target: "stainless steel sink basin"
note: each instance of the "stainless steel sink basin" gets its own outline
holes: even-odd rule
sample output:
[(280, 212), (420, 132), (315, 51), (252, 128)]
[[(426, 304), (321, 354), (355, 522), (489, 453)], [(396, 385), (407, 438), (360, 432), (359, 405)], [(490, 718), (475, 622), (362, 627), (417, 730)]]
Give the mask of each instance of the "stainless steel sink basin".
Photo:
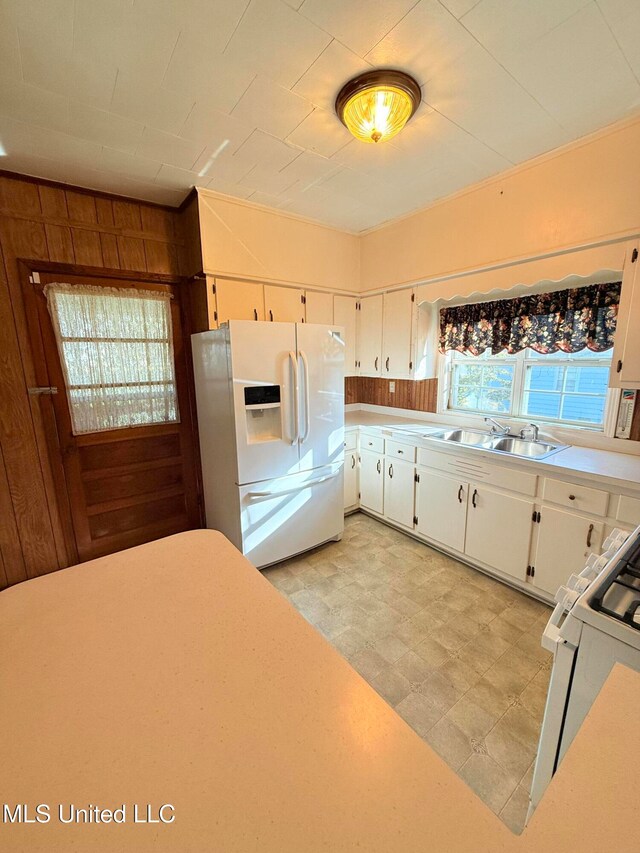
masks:
[(509, 436), (494, 440), (492, 449), (498, 451), (503, 452), (522, 457), (533, 458), (540, 458), (545, 457), (558, 450), (564, 447), (539, 441), (535, 441), (525, 440)]
[(543, 459), (564, 449), (567, 445), (557, 445), (541, 441), (526, 440), (513, 436), (496, 436), (492, 434), (479, 431), (462, 429), (455, 429), (451, 430), (445, 430), (424, 434), (423, 437), (483, 450), (500, 453), (522, 458)]
[(457, 429), (428, 434), (426, 437), (462, 444), (468, 446), (491, 447), (494, 437), (486, 433), (470, 430)]

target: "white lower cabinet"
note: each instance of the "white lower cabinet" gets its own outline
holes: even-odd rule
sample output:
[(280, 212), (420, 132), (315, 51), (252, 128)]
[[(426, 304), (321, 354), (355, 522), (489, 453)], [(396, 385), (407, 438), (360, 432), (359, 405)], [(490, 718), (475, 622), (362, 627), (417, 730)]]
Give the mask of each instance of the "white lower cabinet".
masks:
[(385, 517), (405, 527), (414, 528), (414, 502), (415, 468), (412, 463), (398, 460), (394, 458), (387, 457), (384, 463), (385, 467), (384, 488), (384, 499), (383, 504)]
[[(468, 560), (470, 564), (511, 577), (522, 587), (548, 601), (573, 573), (581, 571), (590, 553), (600, 553), (605, 530), (625, 522), (632, 527), (640, 515), (640, 498), (612, 495), (602, 490), (547, 478), (540, 488), (537, 475), (505, 466), (489, 465), (471, 475), (460, 465), (460, 471), (439, 469), (444, 464), (455, 465), (458, 457), (415, 448), (404, 440), (386, 439), (379, 430), (359, 429), (360, 457), (356, 456), (356, 442), (353, 436), (345, 440), (345, 509), (361, 507), (385, 518), (391, 523)], [(572, 509), (550, 506), (549, 501), (560, 502), (565, 500), (571, 503), (581, 501), (587, 509), (581, 514)]]
[(360, 455), (360, 503), (362, 507), (369, 509), (379, 514), (383, 514), (384, 502), (383, 498), (384, 482), (384, 458), (382, 454), (363, 450)]
[(419, 473), (419, 481), (416, 487), (416, 502), (417, 532), (461, 553), (464, 549), (468, 486), (457, 479), (422, 469)]
[(349, 509), (357, 505), (359, 499), (358, 476), (359, 472), (357, 451), (353, 449), (345, 451), (344, 468), (344, 508)]
[(600, 553), (604, 527), (603, 523), (565, 510), (544, 506), (540, 509), (540, 522), (538, 526), (536, 548), (531, 562), (533, 567), (532, 583), (538, 588), (553, 595), (561, 585), (565, 584), (571, 573), (581, 571), (585, 564), (586, 559), (591, 552)]
[(466, 533), (464, 553), (471, 558), (512, 576), (525, 583), (527, 575), (534, 505), (533, 501), (488, 488), (484, 485), (470, 483), (469, 488)]

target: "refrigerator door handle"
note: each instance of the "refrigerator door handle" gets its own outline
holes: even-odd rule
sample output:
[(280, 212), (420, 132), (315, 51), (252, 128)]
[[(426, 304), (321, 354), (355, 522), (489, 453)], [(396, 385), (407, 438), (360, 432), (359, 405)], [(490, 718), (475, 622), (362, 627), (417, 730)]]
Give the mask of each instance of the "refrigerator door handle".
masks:
[(340, 469), (332, 473), (312, 480), (308, 480), (290, 487), (289, 488), (259, 491), (252, 491), (247, 493), (247, 497), (252, 498), (269, 497), (273, 497), (299, 491), (313, 485), (321, 484), (338, 476)]
[(310, 430), (310, 401), (309, 378), (309, 367), (306, 353), (301, 349), (299, 353), (304, 369), (304, 388), (305, 428), (300, 443), (302, 444), (308, 439)]
[(298, 443), (300, 430), (299, 423), (298, 382), (298, 366), (296, 356), (293, 351), (289, 351), (289, 357), (293, 372), (293, 392), (292, 396), (293, 406), (293, 430), (290, 444), (294, 445)]

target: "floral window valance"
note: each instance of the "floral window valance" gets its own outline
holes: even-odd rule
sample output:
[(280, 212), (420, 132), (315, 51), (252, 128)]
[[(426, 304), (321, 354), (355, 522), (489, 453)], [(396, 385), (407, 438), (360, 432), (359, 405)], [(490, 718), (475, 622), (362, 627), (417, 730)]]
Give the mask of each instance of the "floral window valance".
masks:
[(478, 355), (489, 349), (495, 354), (505, 350), (513, 354), (528, 347), (540, 353), (575, 352), (587, 348), (593, 351), (605, 351), (613, 346), (621, 286), (621, 282), (613, 282), (548, 293), (527, 295), (516, 298), (442, 308), (440, 312), (440, 351), (456, 350)]

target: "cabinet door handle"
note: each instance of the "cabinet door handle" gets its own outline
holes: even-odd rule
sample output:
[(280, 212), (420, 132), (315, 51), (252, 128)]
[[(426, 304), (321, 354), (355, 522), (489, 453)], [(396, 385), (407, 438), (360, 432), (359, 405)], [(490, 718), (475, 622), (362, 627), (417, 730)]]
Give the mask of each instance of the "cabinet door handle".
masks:
[(253, 309), (254, 317), (254, 321), (258, 321), (258, 313), (256, 308)]
[(270, 309), (269, 311), (270, 321), (273, 322), (273, 311)]
[(389, 477), (392, 478), (393, 478), (393, 467), (390, 463), (389, 468)]
[(356, 464), (356, 459), (354, 454), (352, 454), (352, 462), (351, 467), (352, 469), (355, 468)]
[(569, 500), (574, 501), (576, 498), (577, 497), (573, 494), (571, 494), (567, 497), (569, 497)]
[(458, 500), (461, 505), (462, 503), (463, 487), (461, 484), (458, 491)]
[(476, 499), (478, 492), (475, 488), (472, 497), (472, 504), (474, 508), (477, 508)]
[(388, 356), (386, 359), (386, 369), (388, 373), (389, 371), (389, 365), (390, 359)]
[(378, 460), (376, 465), (377, 471), (380, 475), (381, 472), (381, 462), (382, 461)]
[(594, 529), (594, 525), (592, 522), (589, 526), (587, 535), (586, 544), (588, 548), (591, 547), (592, 534)]
[(378, 363), (379, 359), (376, 355), (374, 366), (374, 368), (377, 372), (378, 368)]

